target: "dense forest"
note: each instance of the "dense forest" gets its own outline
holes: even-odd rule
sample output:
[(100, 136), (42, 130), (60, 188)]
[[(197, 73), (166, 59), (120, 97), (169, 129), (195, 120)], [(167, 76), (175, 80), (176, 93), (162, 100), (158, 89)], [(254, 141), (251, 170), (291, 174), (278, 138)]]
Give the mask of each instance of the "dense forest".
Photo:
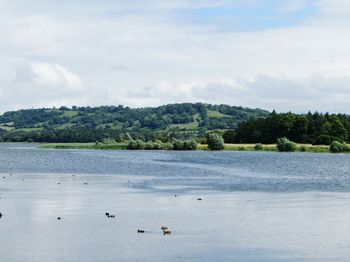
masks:
[(164, 141), (174, 138), (186, 139), (204, 134), (211, 130), (223, 130), (234, 129), (243, 121), (254, 120), (268, 116), (270, 112), (260, 109), (254, 109), (224, 105), (215, 105), (200, 103), (183, 103), (181, 104), (170, 104), (158, 107), (132, 108), (122, 106), (78, 107), (74, 106), (70, 108), (66, 107), (54, 108), (30, 109), (7, 112), (0, 116), (0, 140), (15, 142), (25, 141), (46, 142), (94, 142), (109, 138), (121, 141), (130, 137), (145, 141), (158, 139)]
[(245, 121), (239, 124), (235, 131), (230, 133), (228, 132), (224, 136), (226, 142), (243, 143), (261, 143), (268, 144), (275, 143), (278, 138), (285, 137), (297, 143), (308, 143), (316, 145), (330, 145), (333, 141), (350, 142), (350, 116), (342, 114), (329, 114), (311, 113), (298, 115), (298, 114), (289, 113), (277, 114), (276, 112), (272, 112), (268, 117)]

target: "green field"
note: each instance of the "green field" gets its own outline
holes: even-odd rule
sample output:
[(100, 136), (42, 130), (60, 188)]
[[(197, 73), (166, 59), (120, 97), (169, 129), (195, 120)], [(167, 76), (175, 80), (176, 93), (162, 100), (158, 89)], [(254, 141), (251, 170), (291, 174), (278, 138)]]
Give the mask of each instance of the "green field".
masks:
[(208, 117), (211, 118), (220, 118), (227, 117), (231, 117), (233, 116), (223, 114), (217, 111), (211, 110), (208, 109), (207, 112)]
[(169, 129), (177, 128), (181, 130), (181, 129), (192, 130), (196, 130), (198, 127), (199, 123), (197, 122), (190, 122), (192, 123), (182, 124), (173, 124), (169, 125), (169, 126), (168, 130)]

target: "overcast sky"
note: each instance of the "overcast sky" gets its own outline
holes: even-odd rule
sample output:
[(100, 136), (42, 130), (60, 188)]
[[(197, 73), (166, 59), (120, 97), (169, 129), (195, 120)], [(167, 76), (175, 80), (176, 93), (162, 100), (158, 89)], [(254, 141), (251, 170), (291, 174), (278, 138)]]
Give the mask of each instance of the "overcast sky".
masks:
[(82, 105), (116, 105), (121, 104), (134, 107), (158, 105), (177, 102), (203, 102), (265, 108), (269, 110), (304, 112), (311, 110), (350, 113), (350, 1), (344, 0), (165, 0), (0, 0), (0, 112), (22, 108)]

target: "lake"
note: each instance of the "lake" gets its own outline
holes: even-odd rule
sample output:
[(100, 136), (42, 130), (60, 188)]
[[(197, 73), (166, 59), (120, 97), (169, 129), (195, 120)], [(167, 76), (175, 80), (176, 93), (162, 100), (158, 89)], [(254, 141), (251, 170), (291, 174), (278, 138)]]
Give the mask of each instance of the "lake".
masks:
[[(264, 262), (281, 261), (349, 261), (350, 253), (349, 235), (350, 227), (350, 154), (277, 153), (273, 152), (214, 152), (196, 151), (186, 152), (164, 151), (105, 151), (83, 150), (51, 150), (37, 149), (35, 144), (0, 144), (0, 212), (4, 215), (0, 220), (0, 261), (12, 262), (31, 261), (41, 262), (60, 261), (88, 262), (105, 261), (260, 261)], [(172, 234), (163, 236), (160, 226), (168, 226)], [(106, 218), (105, 212), (113, 213), (117, 218)], [(137, 234), (138, 229), (146, 230), (144, 234)]]

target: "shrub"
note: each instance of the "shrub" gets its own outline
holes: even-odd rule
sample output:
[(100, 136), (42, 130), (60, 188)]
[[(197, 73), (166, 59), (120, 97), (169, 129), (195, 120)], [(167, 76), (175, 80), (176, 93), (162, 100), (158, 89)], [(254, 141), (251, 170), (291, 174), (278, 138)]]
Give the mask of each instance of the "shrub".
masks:
[(173, 147), (173, 149), (176, 150), (183, 150), (183, 142), (180, 140), (175, 139), (172, 141)]
[(239, 148), (239, 151), (245, 151), (245, 147), (243, 146), (239, 146), (238, 150)]
[(156, 140), (153, 144), (153, 149), (156, 150), (160, 150), (164, 149), (164, 145), (163, 144), (160, 140)]
[(129, 143), (127, 148), (131, 150), (140, 150), (144, 149), (145, 145), (143, 141), (141, 140), (131, 140)]
[(295, 151), (296, 147), (296, 144), (285, 137), (282, 137), (277, 139), (277, 147), (278, 151), (283, 152), (291, 152)]
[(186, 140), (188, 141), (184, 141), (183, 144), (183, 150), (196, 150), (197, 146), (197, 142), (194, 140)]
[(263, 150), (263, 145), (260, 143), (259, 143), (255, 145), (254, 149), (257, 150)]
[(173, 143), (173, 149), (176, 150), (196, 150), (197, 146), (197, 142), (194, 140), (190, 140), (182, 141), (180, 140), (174, 139), (172, 145)]
[(149, 141), (144, 144), (144, 149), (147, 150), (153, 150), (154, 148), (153, 142), (151, 141)]
[(306, 146), (305, 145), (302, 145), (299, 147), (299, 151), (302, 152), (306, 152)]
[(163, 144), (163, 149), (166, 150), (173, 150), (174, 148), (173, 144), (169, 142)]
[(223, 138), (219, 135), (218, 134), (208, 133), (207, 135), (207, 139), (208, 149), (211, 150), (220, 150), (224, 149), (224, 142)]
[(331, 153), (338, 153), (345, 152), (349, 152), (350, 150), (349, 146), (345, 143), (342, 143), (338, 141), (333, 141), (331, 145), (330, 144), (330, 149), (329, 149)]
[(103, 138), (101, 142), (103, 144), (116, 144), (117, 143), (115, 139), (111, 138)]

